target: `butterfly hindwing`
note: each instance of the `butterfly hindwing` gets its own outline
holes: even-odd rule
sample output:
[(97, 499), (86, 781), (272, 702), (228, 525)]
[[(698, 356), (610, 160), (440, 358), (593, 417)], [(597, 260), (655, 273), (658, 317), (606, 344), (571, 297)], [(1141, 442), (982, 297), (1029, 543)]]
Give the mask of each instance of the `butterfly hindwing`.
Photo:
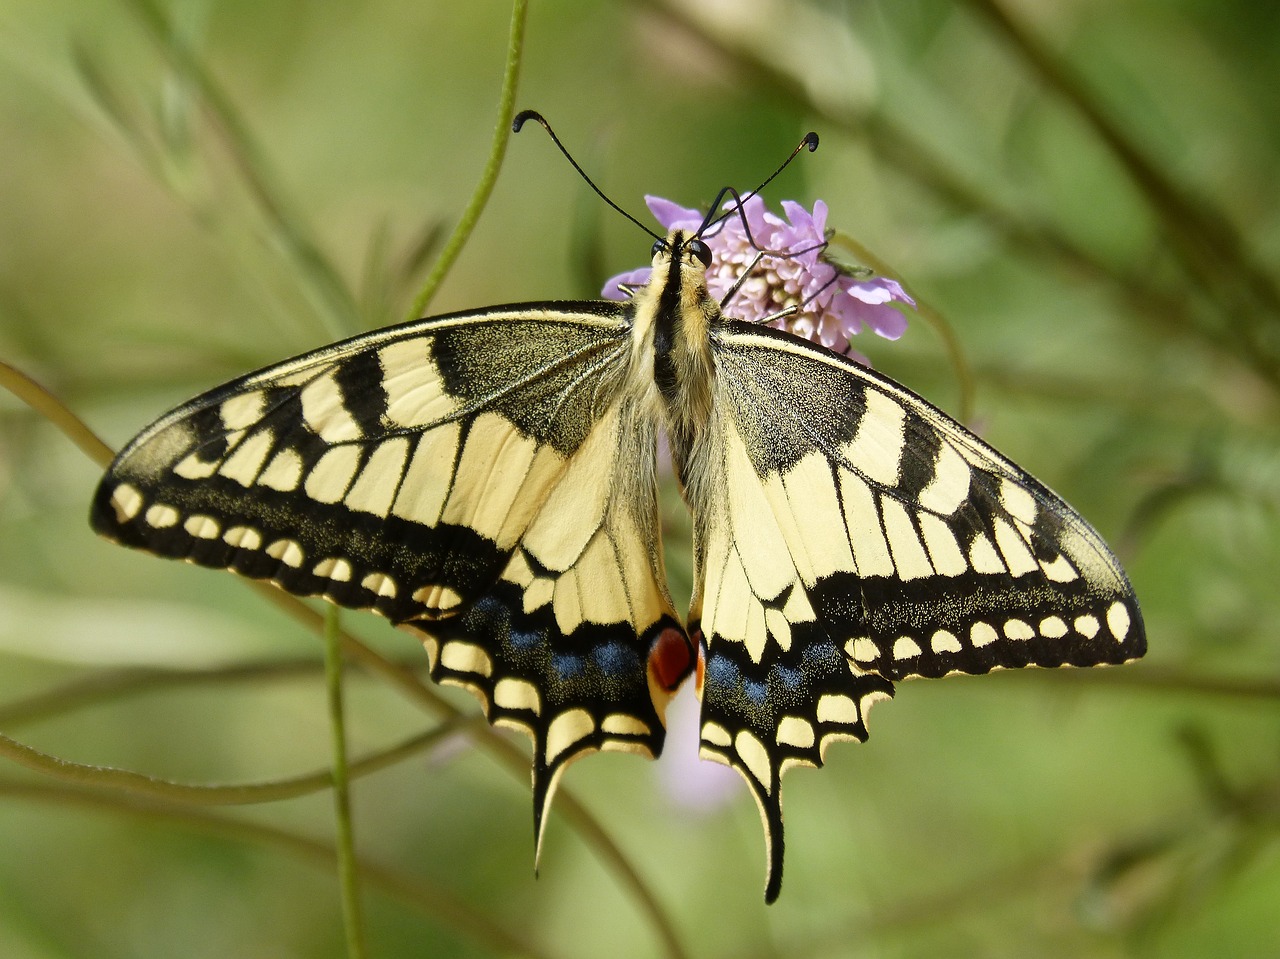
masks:
[[(585, 751), (611, 747), (655, 754), (661, 750), (663, 698), (688, 669), (686, 641), (668, 597), (658, 544), (653, 423), (635, 414), (624, 386), (630, 355), (628, 308), (606, 303), (550, 303), (443, 317), (363, 335), (234, 381), (180, 407), (150, 427), (121, 452), (101, 483), (91, 515), (95, 530), (124, 544), (273, 582), (297, 595), (318, 595), (344, 606), (373, 609), (417, 634), (429, 651), (433, 678), (471, 688), (484, 702), (490, 721), (520, 727), (534, 738), (535, 817), (539, 826), (560, 768)], [(656, 656), (662, 669), (656, 690), (649, 661)]]
[(712, 336), (717, 368), (717, 388), (705, 463), (709, 495), (698, 500), (702, 632), (706, 641), (702, 743), (705, 752), (740, 769), (760, 802), (771, 847), (768, 896), (776, 895), (781, 865), (780, 775), (790, 764), (820, 764), (823, 747), (833, 738), (866, 739), (865, 716), (869, 704), (892, 693), (892, 682), (911, 677), (986, 672), (999, 667), (1116, 664), (1141, 656), (1146, 646), (1140, 615), (1124, 574), (1096, 533), (1062, 500), (925, 401), (874, 372), (787, 333), (728, 320)]

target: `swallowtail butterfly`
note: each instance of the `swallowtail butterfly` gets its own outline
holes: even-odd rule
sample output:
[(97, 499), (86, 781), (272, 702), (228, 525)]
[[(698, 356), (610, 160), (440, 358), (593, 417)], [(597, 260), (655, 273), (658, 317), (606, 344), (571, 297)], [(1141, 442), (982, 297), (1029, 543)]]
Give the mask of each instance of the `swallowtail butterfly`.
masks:
[[(569, 762), (597, 749), (659, 754), (668, 700), (691, 674), (701, 698), (701, 752), (740, 771), (760, 806), (767, 840), (767, 901), (777, 898), (782, 871), (781, 775), (793, 765), (819, 765), (833, 740), (866, 740), (866, 712), (901, 680), (1015, 667), (1124, 663), (1146, 651), (1142, 617), (1126, 575), (1096, 532), (1063, 500), (938, 409), (883, 375), (790, 333), (732, 319), (707, 292), (708, 245), (696, 234), (676, 229), (654, 245), (652, 279), (628, 300), (527, 303), (438, 316), (353, 337), (232, 381), (187, 402), (145, 429), (120, 452), (96, 491), (91, 520), (95, 531), (122, 544), (275, 583), (290, 593), (376, 611), (422, 639), (434, 681), (461, 685), (479, 696), (491, 723), (520, 728), (532, 737), (535, 834), (539, 843), (555, 784)], [(681, 617), (668, 591), (659, 536), (657, 446), (664, 431), (693, 522), (695, 585), (690, 610)]]

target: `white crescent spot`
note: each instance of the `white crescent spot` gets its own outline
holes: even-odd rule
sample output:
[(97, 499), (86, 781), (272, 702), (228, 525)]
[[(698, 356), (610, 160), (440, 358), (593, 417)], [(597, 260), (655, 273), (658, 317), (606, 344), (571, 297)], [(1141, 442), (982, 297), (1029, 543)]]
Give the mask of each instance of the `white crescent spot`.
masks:
[(326, 558), (317, 563), (313, 569), (313, 574), (319, 577), (325, 577), (337, 582), (346, 582), (350, 580), (352, 575), (352, 567), (347, 560), (340, 558)]
[(1025, 641), (1034, 638), (1035, 634), (1035, 630), (1027, 623), (1019, 619), (1013, 618), (1006, 621), (1003, 628), (1004, 633), (1007, 638), (1011, 640)]
[(393, 578), (381, 572), (376, 572), (366, 575), (361, 582), (361, 586), (379, 596), (393, 598), (397, 595), (397, 586)]
[(145, 499), (138, 490), (130, 484), (122, 483), (115, 488), (111, 495), (110, 502), (116, 513), (117, 521), (123, 523), (136, 517), (141, 510)]
[(990, 624), (980, 621), (974, 623), (970, 631), (970, 641), (972, 646), (976, 648), (981, 648), (995, 641), (999, 636)]
[(819, 699), (816, 710), (817, 719), (823, 723), (836, 723), (850, 725), (855, 725), (861, 720), (856, 703), (848, 696), (841, 694), (823, 694)]
[(709, 721), (702, 725), (700, 736), (701, 740), (712, 745), (720, 747), (728, 747), (732, 742), (732, 738), (729, 732), (722, 726), (714, 722)]
[(180, 517), (178, 510), (165, 504), (155, 504), (148, 509), (145, 515), (146, 522), (151, 526), (158, 529), (168, 528), (176, 525)]
[(784, 716), (780, 721), (776, 735), (778, 742), (782, 744), (804, 749), (812, 748), (816, 741), (813, 727), (806, 718), (794, 716)]
[(492, 673), (493, 664), (488, 652), (478, 645), (461, 641), (450, 641), (445, 643), (440, 652), (440, 666), (455, 672), (475, 674), (488, 677)]
[(895, 642), (893, 650), (893, 655), (895, 660), (903, 660), (918, 657), (922, 652), (920, 647), (913, 638), (906, 636), (901, 636)]
[(601, 725), (602, 732), (614, 735), (634, 735), (643, 736), (651, 733), (649, 726), (637, 718), (628, 714), (615, 713), (607, 715)]
[(952, 633), (946, 630), (940, 629), (933, 634), (930, 641), (932, 651), (936, 654), (961, 652), (962, 646), (958, 638)]
[(1107, 626), (1117, 641), (1123, 641), (1128, 634), (1131, 624), (1131, 618), (1128, 610), (1123, 603), (1117, 601), (1112, 604), (1107, 613)]
[(281, 539), (275, 541), (268, 546), (265, 551), (267, 555), (278, 560), (284, 564), (293, 568), (300, 567), (305, 557), (300, 545), (296, 542), (288, 539)]
[(221, 528), (219, 523), (211, 517), (204, 515), (196, 514), (188, 517), (184, 524), (184, 528), (193, 538), (202, 539), (214, 539), (218, 537)]
[(1060, 618), (1056, 616), (1050, 616), (1041, 621), (1039, 625), (1039, 633), (1043, 636), (1053, 639), (1061, 638), (1067, 634), (1068, 630), (1066, 623)]
[(504, 709), (529, 711), (536, 715), (541, 713), (541, 699), (537, 689), (533, 684), (523, 679), (509, 677), (499, 680), (494, 689), (493, 698), (494, 704)]
[(261, 547), (262, 537), (256, 530), (245, 526), (235, 526), (228, 529), (223, 535), (223, 541), (233, 547), (254, 551)]

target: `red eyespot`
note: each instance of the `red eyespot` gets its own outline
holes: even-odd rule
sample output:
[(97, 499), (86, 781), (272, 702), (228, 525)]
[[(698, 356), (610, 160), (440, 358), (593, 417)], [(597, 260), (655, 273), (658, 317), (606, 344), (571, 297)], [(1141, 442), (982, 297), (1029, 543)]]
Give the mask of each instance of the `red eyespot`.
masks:
[(689, 673), (693, 665), (693, 649), (688, 639), (681, 630), (670, 627), (663, 630), (654, 641), (649, 653), (648, 664), (649, 671), (664, 690), (674, 691)]

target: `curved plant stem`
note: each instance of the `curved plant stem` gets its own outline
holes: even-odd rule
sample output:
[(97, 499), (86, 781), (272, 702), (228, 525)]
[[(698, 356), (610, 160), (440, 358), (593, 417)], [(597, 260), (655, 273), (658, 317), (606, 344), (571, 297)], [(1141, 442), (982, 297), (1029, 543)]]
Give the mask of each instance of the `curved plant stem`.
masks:
[(104, 468), (109, 465), (114, 455), (110, 447), (99, 438), (53, 394), (30, 377), (4, 361), (0, 360), (0, 385), (25, 403), (59, 429), (83, 452), (93, 461)]
[[(646, 915), (663, 942), (665, 954), (672, 959), (682, 959), (687, 953), (671, 919), (649, 885), (638, 873), (629, 859), (592, 813), (571, 793), (561, 788), (557, 793), (555, 810), (565, 818)], [(403, 693), (412, 701), (444, 719), (465, 715), (432, 689), (408, 668), (389, 660), (345, 631), (342, 635), (343, 654)], [(477, 746), (486, 752), (519, 781), (528, 784), (529, 757), (517, 746), (483, 726), (475, 740)], [(319, 632), (323, 617), (299, 599), (265, 583), (251, 581), (247, 584), (309, 629)]]
[[(1099, 283), (1123, 300), (1126, 310), (1157, 328), (1193, 339), (1215, 352), (1243, 362), (1275, 388), (1280, 390), (1280, 350), (1257, 348), (1267, 338), (1258, 336), (1257, 324), (1236, 323), (1231, 305), (1243, 299), (1239, 289), (1229, 284), (1216, 285), (1224, 299), (1217, 305), (1218, 323), (1209, 322), (1197, 307), (1199, 287), (1171, 291), (1156, 278), (1154, 271), (1112, 262), (1056, 225), (1018, 212), (987, 188), (958, 173), (953, 164), (889, 113), (875, 109), (837, 106), (832, 99), (816, 98), (786, 60), (769, 59), (762, 51), (734, 42), (712, 29), (697, 13), (700, 7), (668, 0), (632, 0), (693, 36), (732, 64), (747, 82), (784, 99), (824, 123), (858, 137), (894, 172), (925, 187), (947, 205), (978, 217), (1011, 250), (1043, 260), (1074, 275)], [(1184, 270), (1189, 276), (1206, 278), (1211, 260), (1193, 257)], [(1180, 255), (1194, 249), (1186, 232), (1175, 233)], [(1271, 280), (1263, 277), (1252, 288), (1266, 293)], [(1257, 314), (1246, 299), (1242, 311)]]
[[(332, 788), (333, 780), (332, 770), (326, 769), (298, 776), (267, 781), (229, 785), (180, 783), (123, 769), (76, 763), (50, 755), (0, 734), (0, 756), (56, 780), (76, 786), (115, 791), (151, 800), (196, 806), (249, 805), (296, 798)], [(430, 730), (350, 764), (349, 775), (354, 778), (370, 774), (393, 765), (440, 742), (444, 738), (468, 726), (479, 725), (480, 719), (461, 716), (457, 721), (448, 721)]]
[(470, 236), (494, 188), (511, 134), (511, 126), (515, 111), (515, 100), (524, 46), (525, 25), (527, 17), (527, 0), (515, 0), (513, 6), (507, 57), (499, 103), (497, 123), (489, 156), (479, 182), (458, 223), (435, 262), (405, 319), (410, 321), (421, 317)]
[[(0, 781), (0, 797), (29, 802), (44, 811), (54, 806), (75, 807), (127, 815), (153, 822), (164, 822), (235, 841), (275, 849), (332, 871), (336, 862), (335, 850), (321, 841), (274, 827), (245, 821), (204, 810), (164, 804), (136, 797), (105, 796), (94, 791), (57, 786)], [(497, 955), (549, 959), (549, 954), (511, 932), (496, 925), (489, 916), (474, 909), (447, 890), (415, 874), (410, 875), (364, 858), (358, 861), (359, 871), (368, 885), (433, 917), (436, 922), (471, 938)]]
[(324, 630), (326, 687), (332, 746), (332, 779), (336, 843), (344, 928), (346, 938), (348, 959), (364, 959), (366, 953), (358, 870), (356, 862), (347, 760), (344, 704), (343, 700), (340, 609), (331, 605), (325, 608)]
[(51, 718), (100, 703), (114, 701), (147, 692), (166, 691), (186, 686), (285, 679), (303, 675), (312, 676), (322, 671), (323, 665), (312, 658), (298, 658), (236, 664), (206, 669), (122, 668), (95, 670), (49, 689), (0, 705), (0, 728), (11, 730), (16, 726)]
[(1024, 673), (1031, 681), (1048, 680), (1060, 683), (1065, 686), (1080, 685), (1095, 689), (1143, 690), (1182, 696), (1211, 696), (1241, 702), (1255, 702), (1266, 705), (1280, 705), (1280, 678), (1252, 678), (1204, 675), (1188, 671), (1144, 665), (1129, 664), (1125, 669), (1054, 670), (1052, 674), (1041, 670), (1028, 670)]
[(1192, 195), (1162, 170), (1142, 150), (1119, 123), (1112, 119), (1080, 76), (1050, 50), (1027, 26), (1019, 21), (1001, 0), (967, 0), (968, 6), (992, 24), (1037, 76), (1080, 113), (1102, 143), (1112, 152), (1170, 233), (1183, 238), (1176, 248), (1182, 255), (1187, 269), (1195, 269), (1202, 260), (1219, 260), (1221, 265), (1238, 276), (1270, 313), (1280, 312), (1280, 292), (1273, 277), (1258, 262), (1234, 224)]

